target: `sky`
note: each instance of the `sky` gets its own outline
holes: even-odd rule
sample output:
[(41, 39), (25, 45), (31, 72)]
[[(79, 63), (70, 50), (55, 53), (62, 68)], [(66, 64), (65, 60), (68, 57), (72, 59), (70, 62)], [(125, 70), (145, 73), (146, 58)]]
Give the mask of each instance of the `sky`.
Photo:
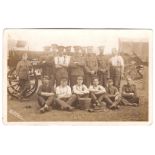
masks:
[(104, 46), (105, 48), (105, 53), (110, 53), (112, 48), (118, 48), (118, 45), (119, 39), (125, 39), (135, 41), (148, 41), (150, 37), (151, 31), (149, 30), (134, 30), (108, 29), (6, 29), (5, 31), (5, 35), (8, 39), (23, 40), (27, 41), (27, 43), (29, 50), (39, 51), (43, 51), (43, 46), (48, 46), (52, 44), (57, 44), (66, 46), (70, 45), (72, 46), (76, 45), (87, 46), (93, 46), (97, 48), (99, 46)]

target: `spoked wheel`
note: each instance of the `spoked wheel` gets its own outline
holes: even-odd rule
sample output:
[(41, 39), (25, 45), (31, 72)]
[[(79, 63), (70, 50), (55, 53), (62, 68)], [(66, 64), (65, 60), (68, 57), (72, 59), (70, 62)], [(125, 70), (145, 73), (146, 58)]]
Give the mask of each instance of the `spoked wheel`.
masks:
[[(7, 90), (10, 96), (17, 98), (18, 98), (21, 90), (19, 82), (18, 78), (17, 80), (16, 69), (14, 68), (8, 72), (8, 85)], [(35, 93), (38, 87), (38, 79), (37, 77), (34, 69), (32, 69), (29, 73), (29, 85), (30, 85), (28, 89), (26, 91), (24, 96), (25, 98), (29, 97)]]

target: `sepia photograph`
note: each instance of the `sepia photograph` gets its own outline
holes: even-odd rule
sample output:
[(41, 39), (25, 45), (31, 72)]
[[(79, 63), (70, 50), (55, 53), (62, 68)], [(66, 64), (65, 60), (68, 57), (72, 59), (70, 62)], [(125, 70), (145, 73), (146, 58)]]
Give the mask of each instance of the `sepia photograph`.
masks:
[(76, 29), (5, 29), (3, 36), (3, 69), (4, 73), (3, 88), (3, 120), (7, 123), (59, 123), (69, 122), (74, 123), (81, 122), (96, 123), (94, 122), (105, 123), (123, 123), (127, 122), (138, 123), (149, 122), (151, 117), (151, 101), (150, 82), (152, 45), (152, 30), (148, 29)]

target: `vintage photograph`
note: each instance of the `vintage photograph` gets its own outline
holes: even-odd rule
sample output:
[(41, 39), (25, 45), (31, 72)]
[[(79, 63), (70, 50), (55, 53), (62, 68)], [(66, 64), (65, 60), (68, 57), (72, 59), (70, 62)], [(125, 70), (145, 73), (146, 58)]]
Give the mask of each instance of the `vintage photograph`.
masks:
[(49, 122), (115, 122), (148, 122), (150, 117), (151, 106), (149, 81), (151, 68), (150, 61), (153, 59), (149, 57), (152, 53), (152, 30), (146, 29), (4, 29), (4, 68), (4, 72), (3, 113), (3, 118), (7, 123), (20, 122), (42, 122), (40, 123)]

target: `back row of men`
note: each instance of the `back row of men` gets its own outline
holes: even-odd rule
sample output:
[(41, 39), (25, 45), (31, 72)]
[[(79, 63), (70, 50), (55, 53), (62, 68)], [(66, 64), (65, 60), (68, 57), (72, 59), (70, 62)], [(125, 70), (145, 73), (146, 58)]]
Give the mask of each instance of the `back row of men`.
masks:
[[(115, 89), (119, 90), (120, 88), (120, 84), (121, 78), (124, 72), (124, 63), (123, 58), (119, 55), (117, 50), (113, 48), (112, 52), (113, 56), (108, 60), (106, 56), (104, 55), (104, 51), (102, 47), (100, 50), (100, 54), (96, 57), (93, 52), (93, 48), (89, 47), (87, 50), (87, 57), (83, 57), (80, 51), (80, 47), (76, 46), (74, 47), (75, 51), (73, 56), (69, 56), (64, 54), (64, 47), (62, 46), (58, 46), (58, 51), (57, 55), (53, 57), (49, 57), (45, 60), (43, 60), (42, 67), (42, 77), (48, 77), (52, 89), (55, 85), (55, 80), (56, 82), (56, 86), (59, 87), (62, 83), (61, 79), (67, 79), (67, 83), (70, 84), (70, 88), (73, 88), (77, 83), (77, 81), (78, 77), (82, 77), (83, 81), (83, 82), (88, 89), (92, 84), (95, 78), (98, 82), (97, 86), (98, 85), (100, 84), (99, 90), (107, 87), (108, 82), (107, 81), (107, 80), (109, 76)], [(17, 76), (19, 79), (20, 87), (21, 85), (20, 97), (23, 97), (28, 87), (29, 79), (28, 74), (29, 68), (31, 65), (29, 61), (27, 59), (27, 53), (23, 53), (22, 59), (17, 65), (16, 70)], [(135, 85), (131, 85), (126, 87), (126, 93), (132, 93), (128, 96), (132, 96), (136, 95), (136, 92)], [(111, 104), (109, 105), (113, 105), (113, 104), (109, 102), (109, 97), (108, 100), (105, 94), (104, 96), (105, 100)], [(109, 91), (116, 92), (112, 89), (110, 89)], [(59, 104), (61, 103), (63, 102), (59, 102)]]
[(71, 57), (69, 54), (67, 56), (65, 51), (64, 53), (64, 46), (59, 46), (58, 45), (57, 50), (58, 51), (56, 55), (52, 57), (48, 56), (49, 57), (45, 59), (47, 60), (43, 60), (42, 67), (42, 76), (48, 75), (53, 82), (54, 85), (55, 81), (57, 86), (60, 85), (60, 80), (62, 76), (68, 78), (70, 86), (73, 87), (73, 86), (76, 82), (77, 77), (80, 76), (84, 77), (84, 83), (85, 83), (87, 87), (89, 87), (91, 83), (93, 78), (97, 76), (99, 79), (100, 84), (105, 87), (107, 82), (107, 78), (109, 78), (110, 77), (113, 81), (115, 86), (119, 89), (120, 85), (121, 77), (123, 76), (124, 70), (124, 61), (122, 57), (121, 57), (116, 49), (112, 49), (112, 56), (110, 59), (108, 56), (104, 55), (104, 48), (102, 47), (99, 48), (100, 52), (98, 56), (97, 57), (94, 53), (93, 47), (88, 47), (87, 50), (87, 55), (84, 56), (81, 51), (81, 50), (80, 46), (74, 46), (74, 52)]

